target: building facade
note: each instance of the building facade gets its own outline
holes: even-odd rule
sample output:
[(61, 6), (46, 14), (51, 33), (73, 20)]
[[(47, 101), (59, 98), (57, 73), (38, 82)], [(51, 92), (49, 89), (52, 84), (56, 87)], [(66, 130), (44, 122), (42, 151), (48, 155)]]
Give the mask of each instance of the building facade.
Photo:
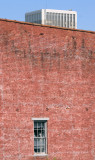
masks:
[(56, 160), (74, 160), (95, 160), (95, 32), (47, 26), (40, 25), (29, 23), (0, 19), (0, 160)]
[(31, 12), (25, 14), (25, 21), (28, 22), (41, 24), (55, 26), (70, 28), (75, 28), (76, 30), (77, 26), (77, 13), (76, 11), (68, 10), (69, 11), (65, 10), (56, 10), (46, 9), (42, 9), (40, 10), (39, 10)]

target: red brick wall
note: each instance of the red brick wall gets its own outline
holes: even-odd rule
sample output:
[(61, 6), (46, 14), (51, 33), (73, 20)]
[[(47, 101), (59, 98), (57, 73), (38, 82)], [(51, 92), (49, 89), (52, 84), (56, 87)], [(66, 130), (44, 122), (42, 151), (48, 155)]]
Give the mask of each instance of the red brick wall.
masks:
[(32, 118), (37, 117), (49, 117), (48, 126), (48, 158), (51, 160), (56, 156), (56, 160), (95, 160), (95, 32), (90, 32), (75, 30), (61, 29), (44, 26), (31, 25), (27, 23), (13, 22), (12, 21), (0, 20), (0, 160), (38, 160), (43, 159), (33, 157), (34, 152), (33, 151), (34, 140), (33, 135), (33, 123)]

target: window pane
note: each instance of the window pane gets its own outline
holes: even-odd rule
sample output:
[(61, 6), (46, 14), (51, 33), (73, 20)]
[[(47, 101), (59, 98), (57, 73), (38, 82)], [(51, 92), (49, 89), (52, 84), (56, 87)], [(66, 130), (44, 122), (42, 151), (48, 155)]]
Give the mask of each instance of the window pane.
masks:
[(61, 27), (63, 27), (63, 14), (61, 14)]
[(60, 13), (58, 13), (58, 26), (60, 26)]
[(64, 14), (64, 27), (66, 27), (66, 14)]
[(42, 122), (42, 129), (45, 129), (45, 122)]
[(35, 137), (34, 142), (34, 146), (37, 147), (37, 139)]
[(45, 130), (42, 130), (42, 137), (45, 137)]
[(39, 137), (38, 141), (38, 145), (40, 148), (41, 144), (41, 139)]
[(38, 129), (41, 129), (41, 123), (38, 122)]
[(73, 25), (75, 28), (75, 14), (73, 14)]
[(57, 24), (57, 13), (55, 13), (55, 27)]
[(34, 128), (37, 129), (37, 122), (34, 122)]
[(42, 139), (41, 140), (41, 146), (45, 146), (45, 138), (44, 138)]
[(38, 131), (38, 137), (42, 137), (42, 133), (40, 128)]
[(34, 137), (38, 137), (38, 133), (37, 130), (34, 130)]
[(41, 152), (40, 149), (40, 147), (38, 147), (37, 150), (38, 153)]
[(72, 26), (72, 14), (70, 14), (70, 26)]
[(34, 152), (38, 153), (37, 152), (37, 147), (34, 147)]
[(45, 148), (43, 147), (41, 148), (42, 152), (45, 152)]
[(69, 14), (67, 14), (67, 26), (69, 29)]

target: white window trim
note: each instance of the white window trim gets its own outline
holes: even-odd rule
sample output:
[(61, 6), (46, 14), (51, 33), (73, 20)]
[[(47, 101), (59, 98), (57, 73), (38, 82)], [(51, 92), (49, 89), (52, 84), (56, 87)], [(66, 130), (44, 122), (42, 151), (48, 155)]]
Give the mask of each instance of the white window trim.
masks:
[(37, 157), (41, 157), (48, 156), (48, 154), (35, 154), (32, 156)]
[(33, 121), (40, 120), (38, 121), (42, 120), (45, 121), (46, 119), (46, 121), (50, 119), (48, 118), (32, 118)]

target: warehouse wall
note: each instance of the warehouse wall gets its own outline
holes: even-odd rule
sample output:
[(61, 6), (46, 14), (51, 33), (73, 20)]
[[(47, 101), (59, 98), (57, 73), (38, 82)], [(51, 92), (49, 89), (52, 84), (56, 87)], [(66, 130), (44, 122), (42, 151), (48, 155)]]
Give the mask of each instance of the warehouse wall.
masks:
[(36, 117), (40, 118), (49, 117), (47, 131), (48, 135), (48, 158), (51, 160), (56, 156), (56, 160), (95, 160), (95, 32), (91, 32), (79, 30), (61, 28), (46, 26), (14, 21), (0, 19), (0, 160), (39, 160), (41, 159), (46, 160), (47, 157), (34, 157), (34, 128), (32, 118)]

